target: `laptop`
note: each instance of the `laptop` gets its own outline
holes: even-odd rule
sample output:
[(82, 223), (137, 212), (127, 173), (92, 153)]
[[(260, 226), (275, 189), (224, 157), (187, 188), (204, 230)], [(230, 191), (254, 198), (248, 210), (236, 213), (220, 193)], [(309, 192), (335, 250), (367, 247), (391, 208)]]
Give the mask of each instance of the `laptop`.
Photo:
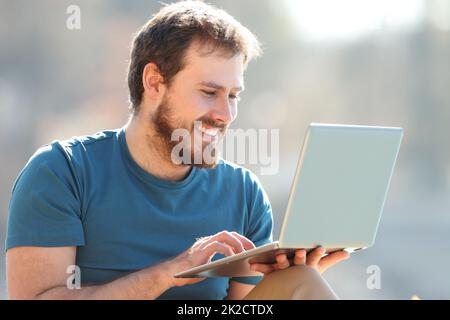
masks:
[(261, 273), (250, 270), (250, 263), (274, 263), (276, 255), (284, 252), (289, 258), (293, 257), (296, 249), (303, 248), (309, 251), (320, 245), (326, 249), (326, 254), (340, 250), (352, 252), (370, 247), (374, 242), (393, 171), (403, 136), (403, 128), (348, 125), (322, 124), (311, 123), (308, 127), (292, 184), (278, 240), (247, 251), (213, 261), (176, 274), (175, 277), (191, 278), (196, 277), (221, 277), (260, 276)]

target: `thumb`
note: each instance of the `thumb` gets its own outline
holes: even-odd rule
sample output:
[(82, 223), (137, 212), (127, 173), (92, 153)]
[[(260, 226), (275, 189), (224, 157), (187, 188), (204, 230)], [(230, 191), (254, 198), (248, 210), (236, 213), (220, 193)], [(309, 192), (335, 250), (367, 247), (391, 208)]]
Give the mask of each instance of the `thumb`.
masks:
[(268, 274), (274, 271), (274, 267), (273, 266), (269, 264), (264, 264), (256, 263), (250, 265), (250, 270), (258, 272), (265, 274)]

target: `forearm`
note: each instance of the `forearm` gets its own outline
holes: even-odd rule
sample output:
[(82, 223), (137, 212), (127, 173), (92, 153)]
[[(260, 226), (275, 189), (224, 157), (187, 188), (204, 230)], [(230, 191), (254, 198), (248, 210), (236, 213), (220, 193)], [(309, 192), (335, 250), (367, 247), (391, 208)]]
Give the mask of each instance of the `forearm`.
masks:
[(62, 286), (49, 289), (36, 296), (36, 299), (80, 299), (84, 300), (99, 299), (117, 300), (128, 299), (155, 299), (171, 287), (171, 276), (167, 265), (164, 263), (156, 266), (144, 269), (113, 281), (102, 285), (80, 287), (80, 289), (69, 289), (65, 286)]

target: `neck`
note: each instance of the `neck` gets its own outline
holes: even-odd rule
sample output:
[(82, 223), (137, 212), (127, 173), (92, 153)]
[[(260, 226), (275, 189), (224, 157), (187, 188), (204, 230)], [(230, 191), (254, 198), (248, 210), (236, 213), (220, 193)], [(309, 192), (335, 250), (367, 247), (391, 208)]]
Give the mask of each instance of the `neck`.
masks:
[(189, 174), (191, 167), (189, 166), (182, 166), (173, 164), (171, 160), (161, 148), (163, 147), (155, 136), (155, 130), (150, 120), (145, 118), (141, 115), (133, 115), (125, 127), (125, 132), (126, 142), (132, 157), (140, 167), (150, 174), (159, 178), (172, 181), (179, 181), (184, 179)]

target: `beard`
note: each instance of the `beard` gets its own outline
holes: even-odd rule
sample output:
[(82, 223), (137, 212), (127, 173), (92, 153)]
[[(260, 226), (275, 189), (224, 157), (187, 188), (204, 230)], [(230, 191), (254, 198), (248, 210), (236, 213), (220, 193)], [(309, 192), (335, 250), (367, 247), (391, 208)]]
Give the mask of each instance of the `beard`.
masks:
[[(177, 164), (183, 166), (189, 165), (202, 168), (214, 168), (217, 164), (219, 157), (217, 147), (219, 143), (213, 142), (204, 142), (200, 136), (200, 141), (193, 138), (196, 137), (194, 123), (184, 123), (177, 121), (173, 113), (167, 93), (166, 93), (151, 120), (155, 129), (155, 135), (147, 138), (152, 148), (154, 148), (165, 158), (175, 164), (172, 158), (172, 151), (181, 141), (172, 140), (172, 133), (178, 129), (183, 129), (189, 132), (189, 139), (188, 148), (180, 150), (179, 157), (186, 160), (184, 152), (189, 152), (190, 161)], [(195, 120), (214, 128), (218, 128), (220, 132), (220, 136), (224, 137), (227, 127), (225, 124), (217, 122), (210, 118), (204, 117)], [(208, 152), (208, 162), (203, 156), (206, 148)]]

